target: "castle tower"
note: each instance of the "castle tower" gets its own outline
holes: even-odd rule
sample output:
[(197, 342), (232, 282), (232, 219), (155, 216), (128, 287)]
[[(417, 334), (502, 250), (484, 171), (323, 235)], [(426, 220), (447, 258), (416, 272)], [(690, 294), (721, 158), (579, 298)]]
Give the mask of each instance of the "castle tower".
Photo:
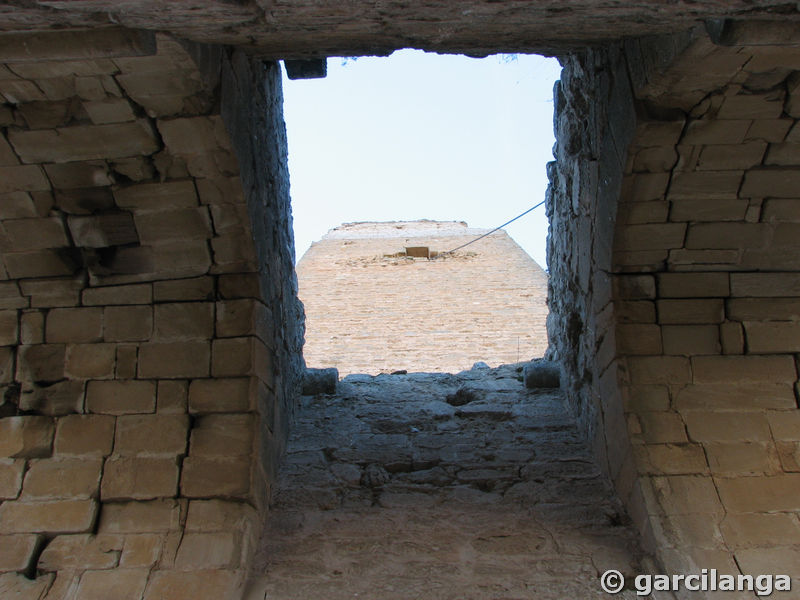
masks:
[(474, 239), (488, 231), (470, 228), (463, 222), (414, 221), (377, 223), (348, 223), (332, 229), (320, 241), (313, 244), (297, 265), (300, 293), (306, 312), (305, 360), (310, 367), (336, 366), (342, 374), (391, 372), (397, 370), (441, 372), (458, 372), (481, 360), (492, 366), (540, 357), (547, 349), (546, 318), (547, 274), (502, 230), (451, 254), (442, 254)]

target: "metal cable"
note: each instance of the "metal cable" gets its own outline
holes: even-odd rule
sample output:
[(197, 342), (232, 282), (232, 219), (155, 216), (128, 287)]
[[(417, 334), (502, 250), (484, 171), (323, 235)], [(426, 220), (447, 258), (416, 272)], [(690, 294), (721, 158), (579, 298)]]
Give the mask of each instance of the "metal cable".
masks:
[(461, 249), (474, 243), (488, 236), (524, 216), (538, 207), (543, 205), (546, 201), (544, 200), (503, 224), (480, 236), (466, 243), (445, 252), (442, 252), (431, 258), (433, 260)]

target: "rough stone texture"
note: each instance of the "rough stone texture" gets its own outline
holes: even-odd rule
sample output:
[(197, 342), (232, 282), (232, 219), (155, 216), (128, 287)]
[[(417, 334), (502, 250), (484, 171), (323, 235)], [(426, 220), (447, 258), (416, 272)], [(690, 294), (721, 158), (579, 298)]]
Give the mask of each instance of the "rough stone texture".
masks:
[[(251, 598), (450, 598), (603, 598), (597, 575), (612, 566), (627, 574), (649, 568), (610, 484), (597, 468), (559, 391), (525, 389), (521, 364), (452, 374), (352, 375), (341, 380), (336, 396), (304, 398), (288, 443), (286, 464), (282, 467), (267, 527), (257, 558)], [(457, 408), (445, 403), (445, 396), (465, 386), (478, 391), (481, 398)], [(637, 597), (630, 590), (620, 597)]]
[[(459, 251), (439, 257), (434, 253), (444, 253), (484, 234), (487, 230), (469, 229), (465, 223), (424, 221), (412, 222), (347, 224), (333, 229), (320, 242), (315, 242), (297, 265), (300, 295), (306, 310), (307, 328), (304, 356), (310, 367), (336, 366), (342, 374), (392, 372), (396, 370), (453, 372), (470, 367), (475, 361), (484, 361), (494, 366), (541, 356), (547, 348), (546, 321), (546, 274), (505, 232), (499, 231)], [(410, 255), (414, 248), (427, 249), (420, 258)]]

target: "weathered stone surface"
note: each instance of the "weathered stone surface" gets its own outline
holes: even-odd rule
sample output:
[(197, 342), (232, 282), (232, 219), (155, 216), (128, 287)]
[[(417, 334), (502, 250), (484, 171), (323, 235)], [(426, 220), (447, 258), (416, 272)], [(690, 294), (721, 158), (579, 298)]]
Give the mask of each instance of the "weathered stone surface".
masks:
[(192, 381), (189, 388), (189, 411), (193, 413), (240, 412), (247, 412), (252, 406), (251, 394), (252, 378), (215, 378), (213, 379), (197, 379)]
[(42, 541), (40, 535), (30, 534), (18, 534), (16, 535), (0, 535), (0, 572), (7, 572), (11, 571), (20, 572), (27, 571), (29, 567), (35, 551), (39, 546)]
[(336, 388), (339, 378), (339, 374), (337, 368), (317, 369), (307, 368), (304, 374), (302, 388), (303, 395), (313, 395), (322, 393), (329, 394), (335, 393)]
[(118, 417), (116, 427), (114, 449), (115, 453), (125, 456), (160, 455), (179, 455), (185, 453), (187, 444), (187, 435), (189, 424), (187, 415), (130, 415)]
[(51, 452), (54, 429), (52, 418), (40, 416), (13, 416), (0, 419), (0, 457), (7, 458), (26, 458), (47, 457)]
[(0, 499), (5, 500), (12, 500), (17, 498), (21, 489), (23, 476), (25, 469), (25, 463), (24, 459), (16, 459), (2, 458), (0, 461)]
[(0, 526), (5, 533), (34, 533), (38, 532), (51, 534), (88, 532), (92, 529), (97, 512), (97, 502), (93, 500), (58, 500), (56, 501), (30, 502), (17, 501), (13, 502), (4, 502), (0, 507)]
[(525, 366), (523, 373), (525, 386), (532, 389), (539, 388), (558, 388), (560, 385), (560, 368), (557, 363), (546, 361), (535, 361)]
[(88, 412), (117, 415), (155, 412), (156, 389), (154, 383), (150, 381), (92, 381), (88, 383), (86, 400)]
[(209, 342), (193, 341), (185, 341), (181, 342), (149, 343), (140, 345), (138, 374), (142, 377), (173, 378), (184, 378), (205, 377), (209, 375), (210, 365), (210, 346)]
[(58, 419), (54, 443), (54, 451), (57, 456), (105, 456), (110, 455), (113, 443), (115, 423), (114, 417), (106, 415), (69, 415)]
[(147, 582), (149, 573), (148, 569), (124, 569), (120, 568), (112, 571), (98, 571), (90, 570), (83, 573), (78, 590), (79, 597), (88, 600), (101, 600), (112, 597), (122, 600), (139, 600)]
[(101, 498), (106, 501), (134, 499), (143, 500), (176, 496), (179, 472), (176, 457), (143, 457), (139, 456), (131, 457), (113, 455), (105, 461), (101, 491)]
[(26, 474), (21, 498), (25, 500), (43, 500), (92, 498), (97, 496), (99, 488), (102, 464), (102, 459), (82, 457), (80, 458), (60, 458), (32, 460), (29, 464), (29, 468)]

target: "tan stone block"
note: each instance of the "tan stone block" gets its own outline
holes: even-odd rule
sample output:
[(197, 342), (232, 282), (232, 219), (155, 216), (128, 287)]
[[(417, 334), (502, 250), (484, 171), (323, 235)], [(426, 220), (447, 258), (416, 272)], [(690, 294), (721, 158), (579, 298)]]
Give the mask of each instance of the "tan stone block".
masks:
[(37, 567), (43, 571), (48, 571), (96, 569), (113, 569), (118, 565), (123, 542), (123, 536), (103, 534), (97, 535), (89, 534), (59, 535), (49, 543), (41, 556)]
[(170, 455), (180, 455), (186, 452), (189, 423), (188, 415), (157, 415), (136, 415), (120, 416), (117, 420), (114, 450), (116, 454), (123, 456)]
[(800, 352), (800, 323), (789, 321), (763, 321), (761, 322), (745, 322), (744, 326), (747, 342), (748, 352), (760, 354), (784, 354), (796, 352)]
[(794, 544), (800, 535), (800, 524), (794, 516), (786, 513), (762, 514), (742, 514), (728, 513), (721, 523), (721, 530), (727, 543), (735, 548), (770, 547)]
[(66, 369), (65, 373), (68, 377), (78, 379), (101, 379), (114, 377), (115, 369), (116, 346), (112, 344), (81, 344), (77, 345), (68, 345), (66, 352)]
[(92, 342), (101, 341), (103, 333), (103, 310), (99, 307), (83, 307), (79, 308), (56, 308), (48, 312), (46, 327), (46, 338), (49, 343), (78, 342)]
[(184, 279), (165, 281), (159, 281), (154, 283), (154, 300), (157, 302), (180, 301), (199, 300), (213, 300), (214, 294), (214, 279), (211, 277), (197, 277), (199, 278)]
[(104, 502), (129, 499), (146, 500), (157, 498), (171, 497), (176, 496), (179, 472), (177, 461), (175, 457), (126, 457), (113, 455), (106, 459), (101, 487), (101, 497)]
[(628, 355), (632, 354), (647, 355), (662, 354), (661, 329), (658, 325), (638, 324), (633, 325), (619, 324), (616, 329), (617, 350), (621, 354)]
[(775, 119), (782, 116), (785, 92), (781, 91), (772, 91), (765, 94), (741, 94), (733, 96), (726, 96), (717, 115), (717, 119)]
[(666, 325), (661, 328), (664, 348), (664, 353), (668, 355), (683, 355), (687, 356), (709, 354), (720, 354), (720, 345), (718, 327), (713, 325)]
[[(673, 176), (669, 191), (669, 199), (721, 199), (736, 198), (744, 171), (738, 170), (719, 171), (679, 172)], [(681, 247), (677, 245), (671, 247)]]
[(678, 155), (673, 145), (657, 146), (643, 148), (634, 154), (633, 172), (640, 172), (661, 173), (671, 171), (678, 159)]
[[(737, 562), (744, 573), (751, 574), (764, 574), (771, 573), (787, 575), (792, 578), (792, 589), (796, 589), (798, 582), (796, 574), (796, 565), (800, 563), (800, 551), (796, 547), (780, 548), (738, 549), (735, 554)], [(772, 592), (778, 597), (786, 592)]]
[(23, 161), (29, 163), (52, 162), (58, 163), (85, 160), (113, 158), (152, 154), (159, 149), (154, 133), (148, 120), (140, 119), (134, 122), (118, 124), (64, 127), (55, 130), (21, 131), (9, 131), (9, 140), (17, 153)]
[(45, 95), (33, 82), (24, 80), (5, 80), (0, 82), (0, 93), (10, 104), (19, 104), (47, 100)]
[(253, 374), (257, 374), (254, 358), (254, 351), (255, 339), (251, 337), (241, 337), (239, 338), (215, 339), (213, 343), (212, 360), (212, 376), (217, 377), (234, 377)]
[(641, 426), (642, 438), (649, 444), (684, 443), (688, 441), (686, 434), (686, 428), (683, 421), (678, 413), (667, 411), (659, 411), (657, 412), (643, 412), (635, 414)]
[(150, 305), (135, 305), (133, 306), (109, 306), (104, 309), (104, 315), (105, 327), (104, 336), (106, 340), (115, 342), (126, 341), (143, 341), (151, 338), (153, 330), (153, 311)]
[(693, 383), (763, 383), (767, 384), (784, 383), (793, 383), (797, 378), (793, 358), (789, 356), (763, 356), (750, 355), (740, 356), (692, 357)]
[(222, 148), (229, 148), (229, 143), (224, 124), (219, 116), (205, 117), (183, 118), (158, 121), (158, 127), (166, 145), (172, 153), (189, 155), (212, 151)]
[(261, 299), (260, 285), (257, 273), (244, 273), (242, 274), (224, 274), (219, 276), (218, 281), (220, 297), (224, 299), (247, 298), (252, 298)]
[(740, 144), (751, 126), (752, 120), (711, 120), (696, 120), (690, 121), (681, 140), (682, 144), (695, 145)]
[(6, 220), (7, 219), (32, 218), (46, 216), (39, 213), (37, 206), (30, 193), (25, 192), (13, 192), (9, 193), (4, 193), (0, 194), (0, 219)]
[(798, 152), (800, 152), (800, 143), (783, 143), (781, 144), (771, 144), (764, 163), (765, 165), (786, 166), (800, 166), (800, 158), (798, 158)]
[(650, 301), (618, 301), (614, 304), (616, 316), (618, 323), (641, 323), (646, 324), (651, 323), (655, 323), (656, 318), (655, 311), (655, 303)]
[(625, 404), (624, 409), (627, 412), (664, 411), (668, 409), (670, 405), (669, 391), (667, 386), (659, 385), (630, 385), (626, 386), (622, 386), (623, 400)]
[(9, 166), (20, 165), (19, 160), (6, 140), (5, 136), (0, 133), (0, 166)]
[(111, 162), (111, 166), (114, 172), (124, 176), (134, 182), (140, 182), (155, 178), (155, 169), (149, 160), (146, 160), (142, 157), (130, 157), (126, 158), (117, 159)]
[(0, 595), (6, 598), (11, 598), (23, 600), (39, 600), (51, 587), (55, 575), (51, 574), (42, 575), (32, 580), (23, 575), (16, 573), (7, 573), (0, 575)]
[(150, 244), (175, 240), (204, 240), (212, 237), (210, 220), (207, 208), (203, 207), (172, 210), (163, 210), (155, 212), (147, 212), (137, 213), (135, 217), (136, 226), (142, 244)]
[(214, 337), (214, 303), (184, 302), (160, 304), (155, 306), (155, 318), (154, 339), (163, 340), (208, 339)]
[(57, 456), (108, 456), (111, 452), (114, 435), (115, 417), (104, 415), (69, 415), (58, 419), (55, 437), (54, 449)]
[(783, 118), (781, 119), (767, 119), (769, 120), (760, 119), (754, 120), (749, 128), (745, 137), (745, 141), (760, 140), (771, 143), (780, 143), (785, 139), (788, 131), (793, 123), (792, 119)]
[(708, 467), (702, 446), (691, 444), (653, 444), (634, 447), (642, 471), (647, 474), (664, 475), (673, 475), (682, 474), (687, 475), (708, 473)]
[(132, 379), (136, 377), (138, 358), (138, 347), (135, 345), (117, 345), (116, 360), (116, 379)]
[(16, 310), (0, 310), (0, 346), (17, 345), (19, 336), (18, 315)]
[(222, 457), (245, 456), (252, 454), (253, 448), (254, 433), (256, 422), (254, 415), (250, 414), (238, 414), (234, 415), (210, 415), (197, 418), (192, 428), (189, 456), (196, 458), (201, 457)]
[(139, 354), (139, 377), (167, 378), (186, 378), (205, 377), (209, 376), (210, 356), (210, 343), (202, 341), (184, 341), (180, 342), (154, 343), (141, 344)]
[(73, 242), (76, 246), (84, 248), (106, 248), (138, 243), (139, 239), (132, 215), (128, 212), (119, 211), (86, 216), (82, 215), (68, 217), (68, 223)]
[(148, 579), (149, 569), (128, 569), (118, 568), (111, 570), (89, 570), (84, 572), (81, 578), (77, 593), (80, 600), (107, 600), (111, 598), (118, 600), (140, 600)]
[(64, 247), (70, 245), (65, 233), (64, 225), (61, 219), (57, 217), (49, 218), (19, 219), (3, 221), (3, 228), (7, 234), (10, 247), (15, 251), (25, 251)]
[(716, 483), (723, 503), (728, 513), (751, 513), (797, 511), (800, 505), (800, 473), (793, 473), (770, 476), (758, 476), (727, 479), (717, 478)]
[(129, 381), (90, 381), (87, 390), (87, 411), (94, 413), (102, 413), (116, 415), (150, 413), (155, 411), (156, 390), (154, 382), (129, 380)]
[(653, 250), (679, 248), (683, 246), (686, 227), (686, 223), (660, 223), (653, 224), (629, 225), (618, 231), (614, 241), (616, 250)]
[[(800, 297), (800, 274), (788, 273), (731, 273), (731, 292), (733, 297)], [(754, 320), (762, 317), (749, 317)]]
[(790, 410), (774, 411), (768, 411), (767, 416), (775, 441), (800, 441), (800, 411), (795, 410), (794, 407), (786, 407)]
[(136, 118), (128, 100), (121, 98), (109, 98), (104, 100), (94, 101), (84, 101), (83, 106), (93, 123), (96, 125), (134, 121)]
[(10, 309), (27, 308), (29, 303), (28, 299), (23, 297), (17, 284), (17, 282), (10, 282), (0, 282), (0, 306), (5, 309)]
[(762, 215), (763, 222), (800, 222), (800, 199), (777, 199), (769, 198), (764, 201)]
[(0, 419), (0, 458), (31, 458), (50, 456), (54, 430), (52, 418), (41, 416), (12, 416)]
[(73, 307), (79, 304), (80, 293), (84, 285), (80, 278), (47, 278), (49, 279), (28, 280), (20, 282), (20, 286), (24, 295), (31, 297), (31, 307)]
[(198, 199), (194, 184), (192, 180), (184, 181), (171, 181), (160, 183), (144, 183), (116, 189), (113, 194), (117, 205), (123, 208), (131, 208), (140, 211), (153, 210), (162, 211), (170, 209), (190, 208), (198, 206)]
[(152, 534), (141, 534), (139, 535), (126, 535), (124, 539), (124, 545), (120, 561), (120, 566), (127, 568), (149, 568), (155, 566), (158, 562), (161, 556), (161, 550), (163, 539), (162, 535)]
[(50, 184), (41, 168), (37, 165), (14, 165), (0, 167), (0, 194), (7, 194), (22, 191), (29, 191), (50, 190)]
[(217, 532), (215, 533), (186, 533), (183, 537), (176, 557), (175, 566), (176, 570), (194, 571), (192, 570), (238, 567), (240, 562), (241, 548), (237, 535), (229, 532)]
[(177, 278), (190, 277), (207, 274), (211, 265), (211, 258), (206, 239), (193, 240), (162, 243), (155, 247), (153, 255), (154, 262), (153, 267), (154, 272), (158, 273), (163, 277), (168, 276)]
[(744, 181), (739, 196), (745, 198), (763, 198), (767, 197), (784, 198), (796, 198), (798, 187), (800, 183), (800, 169), (785, 168), (780, 170), (770, 169), (751, 169), (745, 174)]
[(10, 278), (19, 279), (46, 277), (55, 277), (71, 275), (75, 272), (76, 266), (70, 258), (55, 250), (46, 249), (37, 251), (6, 253), (3, 258), (7, 272)]
[(716, 170), (747, 169), (760, 164), (767, 148), (766, 141), (752, 141), (744, 143), (729, 145), (714, 145), (704, 146), (700, 156), (697, 168), (701, 170)]
[(143, 600), (193, 600), (206, 596), (210, 598), (236, 598), (241, 592), (240, 583), (243, 579), (242, 575), (234, 571), (228, 570), (176, 571), (171, 570), (155, 571), (146, 591)]
[(671, 208), (669, 217), (671, 221), (702, 221), (707, 222), (730, 221), (740, 221), (744, 220), (748, 205), (748, 200), (735, 198), (719, 199), (704, 199), (700, 202), (693, 198), (691, 199), (676, 199), (671, 202)]
[(652, 477), (653, 490), (659, 504), (667, 515), (694, 514), (704, 514), (710, 517), (721, 517), (724, 513), (723, 505), (720, 503), (714, 483), (711, 477), (699, 475), (677, 475), (675, 476)]
[(675, 408), (679, 410), (708, 409), (726, 409), (753, 410), (791, 408), (796, 406), (792, 384), (776, 384), (767, 382), (755, 383), (743, 383), (735, 381), (733, 377), (721, 382), (689, 385), (680, 388), (674, 395)]
[(98, 510), (97, 502), (93, 500), (60, 500), (56, 501), (27, 502), (17, 501), (6, 501), (0, 505), (0, 529), (7, 533), (47, 533), (51, 534), (88, 532), (92, 529)]
[(189, 411), (193, 413), (239, 412), (246, 412), (252, 408), (252, 387), (250, 378), (215, 378), (213, 379), (200, 379), (192, 381), (189, 388)]
[(258, 518), (256, 510), (248, 504), (237, 502), (216, 499), (214, 500), (190, 500), (185, 527), (186, 532), (244, 531), (248, 525), (257, 523)]
[(43, 165), (45, 170), (54, 187), (61, 189), (68, 189), (85, 188), (107, 186), (113, 184), (113, 178), (109, 172), (107, 165), (103, 160), (90, 161)]
[(722, 299), (693, 299), (689, 300), (679, 299), (673, 300), (657, 300), (658, 321), (662, 324), (718, 324), (724, 320), (724, 307)]
[(698, 223), (689, 225), (686, 241), (686, 248), (691, 249), (762, 248), (768, 243), (770, 231), (769, 226), (763, 223), (741, 223), (724, 222), (720, 223)]
[[(0, 500), (12, 500), (17, 498), (21, 489), (24, 471), (26, 463), (24, 459), (16, 459), (0, 458)], [(2, 550), (0, 547), (0, 554)]]
[(713, 272), (709, 273), (658, 273), (658, 288), (659, 296), (663, 298), (687, 298), (710, 297), (728, 296), (730, 292), (729, 283), (729, 278), (727, 273)]
[(655, 278), (651, 275), (628, 275), (624, 276), (618, 276), (614, 278), (615, 295), (621, 299), (630, 300), (652, 299), (656, 297)]
[(666, 222), (669, 212), (669, 203), (665, 200), (654, 200), (656, 201), (635, 202), (621, 203), (618, 215), (618, 223), (631, 224), (661, 223)]
[(196, 181), (197, 188), (200, 200), (203, 204), (214, 205), (240, 205), (244, 203), (244, 199), (241, 181), (238, 176), (228, 177), (221, 177), (215, 174), (212, 178), (201, 178)]
[(39, 385), (35, 384), (23, 386), (19, 400), (19, 407), (21, 411), (53, 416), (69, 414), (82, 411), (84, 400), (84, 382), (77, 380), (65, 380), (52, 384)]
[(241, 231), (226, 233), (225, 235), (213, 237), (211, 241), (215, 266), (214, 272), (227, 272), (247, 270), (252, 270), (256, 269), (255, 256), (255, 251), (252, 239), (248, 231), (240, 230)]
[[(108, 187), (91, 187), (62, 190), (55, 190), (55, 203), (58, 208), (69, 215), (90, 215), (94, 213), (105, 214), (112, 213), (115, 209), (111, 192)], [(98, 243), (83, 239), (78, 239), (78, 245), (102, 246)], [(73, 230), (79, 235), (85, 235), (81, 230)], [(126, 239), (132, 239), (131, 243), (136, 241), (131, 235)], [(73, 227), (77, 224), (73, 221)]]
[(744, 354), (744, 332), (741, 324), (734, 322), (728, 322), (720, 324), (720, 341), (723, 354)]
[(176, 414), (185, 415), (187, 411), (188, 382), (177, 380), (162, 380), (158, 382), (157, 403), (157, 413), (162, 414)]
[(721, 441), (732, 442), (765, 441), (771, 440), (771, 435), (768, 423), (764, 414), (749, 412), (729, 412), (715, 411), (711, 412), (699, 411), (687, 411), (682, 414), (691, 439), (698, 442), (712, 442)]
[(251, 492), (250, 473), (250, 461), (249, 457), (223, 458), (197, 458), (190, 456), (183, 460), (183, 469), (181, 479), (181, 494), (188, 498), (248, 498)]
[(180, 530), (182, 503), (173, 499), (157, 499), (159, 500), (116, 503), (104, 503), (99, 528), (100, 533), (154, 533)]
[(777, 450), (783, 470), (786, 472), (800, 472), (800, 442), (782, 442), (776, 442)]
[(714, 270), (723, 271), (730, 270), (731, 266), (739, 264), (741, 259), (739, 250), (727, 250), (723, 249), (711, 250), (697, 250), (675, 249), (669, 252), (668, 265), (676, 271), (689, 271), (693, 270), (704, 271)]
[(28, 311), (23, 311), (20, 316), (19, 335), (19, 342), (25, 345), (40, 344), (44, 343), (44, 319), (45, 313), (37, 310), (30, 310)]
[(0, 535), (0, 572), (6, 572), (11, 571), (22, 572), (28, 570), (36, 552), (42, 541), (41, 536), (34, 534), (18, 534), (16, 535)]
[(98, 493), (102, 466), (102, 458), (60, 458), (33, 460), (29, 462), (29, 468), (26, 474), (21, 498), (25, 500), (86, 499), (96, 497)]
[(687, 383), (691, 380), (690, 361), (684, 357), (666, 356), (642, 357), (637, 356), (627, 358), (631, 382), (635, 384), (674, 384)]

